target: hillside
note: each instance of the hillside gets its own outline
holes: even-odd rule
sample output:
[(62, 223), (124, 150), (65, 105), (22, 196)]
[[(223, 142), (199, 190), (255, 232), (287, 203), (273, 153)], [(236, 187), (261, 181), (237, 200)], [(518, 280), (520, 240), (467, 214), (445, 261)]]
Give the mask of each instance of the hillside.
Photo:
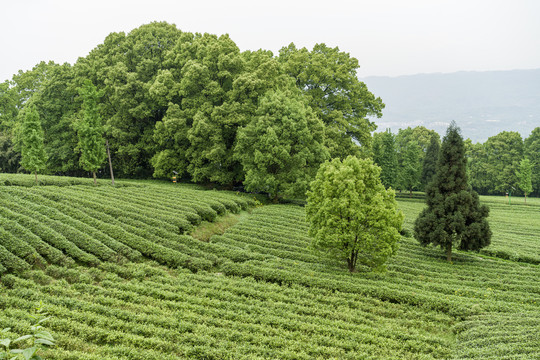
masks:
[(470, 138), (475, 142), (484, 142), (489, 137), (497, 134), (502, 131), (519, 131), (523, 137), (527, 137), (534, 128), (540, 126), (540, 69), (528, 70), (474, 72), (462, 72), (443, 74), (423, 74), (394, 77), (367, 77), (362, 79), (373, 93), (381, 97), (386, 106), (381, 119), (375, 119), (379, 132), (390, 127), (394, 133), (400, 128), (412, 127), (420, 125), (436, 130), (439, 134), (444, 134), (447, 126), (454, 119), (460, 127), (464, 138)]
[[(527, 206), (515, 202), (509, 207), (504, 198), (483, 197), (492, 209), (493, 244), (480, 254), (457, 252), (454, 263), (448, 263), (438, 248), (423, 248), (412, 238), (403, 236), (397, 256), (390, 261), (386, 274), (359, 271), (350, 275), (343, 264), (321, 258), (307, 250), (308, 242), (304, 208), (294, 205), (258, 205), (251, 197), (231, 192), (206, 191), (190, 186), (158, 182), (121, 182), (122, 187), (90, 186), (91, 180), (48, 180), (53, 185), (29, 187), (24, 176), (1, 175), (0, 196), (0, 328), (12, 327), (13, 336), (23, 334), (31, 322), (27, 315), (41, 300), (52, 317), (46, 324), (58, 340), (58, 346), (43, 353), (47, 359), (335, 359), (535, 358), (540, 346), (540, 291), (536, 282), (540, 275), (537, 213), (540, 202), (532, 198)], [(230, 213), (239, 214), (238, 223), (205, 243), (190, 236), (191, 230)], [(414, 219), (424, 206), (421, 199), (401, 198), (398, 204), (405, 214), (405, 227), (410, 233)]]

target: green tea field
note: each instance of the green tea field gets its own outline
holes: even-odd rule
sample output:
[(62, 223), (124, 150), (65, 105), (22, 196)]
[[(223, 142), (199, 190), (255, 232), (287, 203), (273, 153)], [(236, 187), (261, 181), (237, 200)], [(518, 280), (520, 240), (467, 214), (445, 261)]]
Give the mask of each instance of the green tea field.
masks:
[[(492, 245), (478, 253), (456, 252), (451, 264), (439, 248), (420, 246), (412, 236), (412, 223), (425, 204), (421, 199), (398, 198), (398, 203), (405, 215), (404, 231), (397, 255), (389, 261), (386, 273), (373, 273), (363, 269), (349, 274), (345, 265), (310, 252), (304, 208), (296, 205), (262, 205), (251, 196), (233, 192), (206, 190), (190, 185), (155, 182), (121, 182), (114, 188), (108, 185), (91, 186), (92, 179), (44, 178), (41, 186), (31, 186), (32, 176), (0, 175), (0, 329), (9, 328), (11, 338), (27, 333), (32, 321), (29, 316), (40, 301), (51, 317), (44, 325), (55, 336), (57, 345), (40, 353), (46, 359), (540, 359), (540, 199), (513, 199), (510, 206), (504, 197), (481, 197), (491, 207), (490, 222), (493, 233)], [(203, 242), (191, 235), (194, 230), (211, 222), (218, 223), (226, 216), (235, 216), (237, 223)]]

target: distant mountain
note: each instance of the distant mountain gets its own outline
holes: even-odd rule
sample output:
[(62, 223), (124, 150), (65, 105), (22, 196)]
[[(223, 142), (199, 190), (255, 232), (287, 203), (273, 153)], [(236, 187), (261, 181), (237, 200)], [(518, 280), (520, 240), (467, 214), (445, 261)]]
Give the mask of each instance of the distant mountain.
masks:
[(386, 106), (381, 119), (374, 119), (379, 131), (389, 128), (395, 133), (400, 128), (422, 125), (435, 130), (443, 136), (449, 123), (453, 120), (461, 127), (463, 138), (469, 138), (475, 142), (483, 142), (489, 137), (497, 134), (502, 131), (518, 131), (525, 139), (535, 127), (540, 127), (540, 69), (528, 70), (474, 72), (461, 72), (445, 74), (424, 74), (394, 77), (373, 76), (361, 79), (376, 96), (381, 97)]

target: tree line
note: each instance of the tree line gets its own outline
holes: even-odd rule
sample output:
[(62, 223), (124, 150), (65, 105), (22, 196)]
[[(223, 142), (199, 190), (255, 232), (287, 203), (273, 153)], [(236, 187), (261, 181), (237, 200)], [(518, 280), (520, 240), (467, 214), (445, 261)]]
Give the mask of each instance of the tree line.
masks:
[[(540, 127), (536, 127), (525, 140), (518, 132), (504, 131), (487, 139), (484, 143), (474, 143), (469, 139), (464, 141), (468, 181), (472, 188), (481, 195), (493, 195), (509, 193), (520, 195), (540, 195)], [(440, 147), (440, 138), (439, 134), (422, 126), (412, 128), (400, 129), (395, 135), (388, 130), (373, 134), (373, 160), (382, 168), (381, 175), (381, 180), (385, 186), (404, 191), (424, 191), (434, 175)]]
[[(15, 74), (11, 80), (0, 83), (0, 172), (16, 172), (25, 167), (22, 159), (24, 126), (25, 113), (32, 113), (41, 125), (44, 150), (43, 164), (38, 162), (39, 171), (50, 174), (78, 176), (97, 171), (109, 175), (103, 151), (93, 152), (91, 167), (81, 145), (102, 147), (108, 142), (115, 173), (121, 177), (166, 178), (177, 172), (179, 176), (197, 182), (221, 184), (230, 187), (242, 184), (249, 190), (269, 192), (273, 197), (303, 195), (321, 163), (332, 158), (344, 159), (348, 156), (371, 157), (382, 169), (380, 176), (384, 186), (407, 191), (423, 190), (435, 172), (440, 137), (435, 131), (420, 127), (401, 129), (395, 135), (389, 131), (371, 134), (377, 129), (373, 119), (381, 116), (385, 105), (357, 78), (358, 60), (338, 49), (317, 43), (311, 51), (291, 44), (281, 49), (277, 55), (264, 50), (242, 52), (228, 36), (184, 32), (163, 21), (140, 26), (129, 33), (111, 33), (103, 42), (73, 65), (40, 62), (31, 70)], [(517, 132), (503, 132), (479, 145), (466, 140), (469, 180), (473, 188), (481, 194), (498, 194), (510, 191), (521, 194), (520, 175), (527, 174), (527, 164), (531, 167), (532, 193), (540, 195), (540, 128), (536, 128), (524, 141)], [(85, 86), (95, 86), (94, 108), (85, 107)], [(94, 130), (85, 125), (84, 118), (94, 122)], [(102, 134), (103, 140), (97, 139), (95, 131)], [(86, 141), (80, 137), (87, 132)]]
[[(184, 32), (165, 22), (156, 22), (139, 27), (128, 33), (112, 33), (85, 57), (80, 57), (74, 65), (41, 62), (28, 72), (19, 71), (11, 80), (0, 84), (0, 172), (16, 172), (20, 169), (21, 131), (25, 109), (31, 105), (35, 109), (42, 125), (46, 165), (43, 171), (47, 173), (79, 176), (87, 173), (82, 165), (78, 134), (81, 119), (85, 118), (83, 86), (87, 80), (96, 87), (98, 112), (103, 122), (103, 137), (109, 142), (115, 174), (124, 177), (170, 177), (175, 170), (182, 177), (198, 182), (208, 182), (231, 186), (243, 184), (249, 188), (274, 194), (295, 195), (305, 193), (307, 186), (320, 164), (330, 158), (352, 155), (363, 157), (369, 156), (373, 132), (377, 127), (370, 118), (381, 117), (384, 106), (380, 98), (376, 98), (357, 77), (358, 60), (336, 48), (317, 43), (312, 50), (291, 45), (282, 48), (277, 55), (264, 50), (242, 52), (228, 36)], [(106, 172), (106, 165), (102, 164), (101, 171)]]

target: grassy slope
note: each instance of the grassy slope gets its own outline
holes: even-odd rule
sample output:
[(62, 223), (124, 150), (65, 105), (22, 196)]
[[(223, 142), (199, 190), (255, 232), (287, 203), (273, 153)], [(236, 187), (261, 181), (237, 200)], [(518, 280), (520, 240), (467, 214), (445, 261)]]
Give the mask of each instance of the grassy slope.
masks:
[[(513, 216), (508, 216), (509, 209), (496, 198), (484, 198), (492, 207), (493, 247), (500, 248), (494, 254), (503, 255), (512, 251), (511, 261), (458, 252), (454, 264), (447, 264), (439, 249), (421, 247), (412, 239), (404, 237), (397, 257), (391, 260), (386, 274), (357, 273), (349, 274), (342, 265), (329, 260), (323, 261), (306, 251), (308, 241), (303, 209), (295, 206), (266, 206), (256, 210), (220, 236), (214, 236), (208, 244), (179, 233), (189, 231), (202, 221), (215, 219), (218, 212), (238, 211), (246, 200), (230, 193), (197, 191), (192, 188), (146, 185), (141, 187), (112, 188), (80, 186), (30, 188), (0, 187), (1, 243), (11, 246), (10, 254), (18, 251), (20, 261), (13, 265), (0, 261), (5, 271), (23, 270), (16, 275), (4, 275), (0, 281), (0, 327), (12, 327), (14, 332), (22, 334), (29, 323), (26, 313), (42, 299), (53, 317), (49, 325), (59, 340), (58, 347), (45, 353), (49, 358), (70, 359), (278, 358), (283, 359), (345, 358), (533, 358), (540, 348), (540, 291), (536, 283), (540, 272), (538, 265), (515, 261), (538, 253), (538, 237), (515, 234), (518, 223), (522, 234), (539, 234), (534, 222), (535, 206), (511, 206)], [(421, 201), (400, 199), (408, 229), (423, 205)], [(27, 239), (25, 247), (15, 239)], [(162, 246), (152, 251), (151, 246)]]

